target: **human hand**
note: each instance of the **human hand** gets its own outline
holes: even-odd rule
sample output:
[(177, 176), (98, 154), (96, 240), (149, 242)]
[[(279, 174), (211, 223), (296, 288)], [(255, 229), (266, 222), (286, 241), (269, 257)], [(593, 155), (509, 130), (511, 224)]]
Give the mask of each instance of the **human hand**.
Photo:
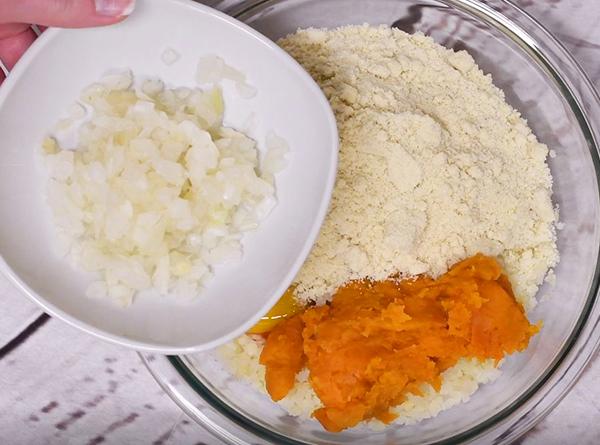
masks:
[[(9, 71), (35, 39), (36, 35), (29, 25), (36, 24), (44, 27), (49, 26), (75, 28), (109, 25), (121, 21), (133, 11), (135, 0), (0, 0), (0, 60)], [(0, 69), (0, 84), (4, 79), (4, 75)]]

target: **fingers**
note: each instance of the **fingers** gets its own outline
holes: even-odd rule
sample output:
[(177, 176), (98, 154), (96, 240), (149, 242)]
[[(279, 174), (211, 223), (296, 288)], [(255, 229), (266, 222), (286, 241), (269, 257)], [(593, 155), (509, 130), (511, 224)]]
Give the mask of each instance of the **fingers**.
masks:
[[(83, 27), (109, 25), (122, 20), (133, 11), (135, 0), (0, 0), (0, 61), (10, 70), (35, 39), (37, 34), (26, 24), (34, 23), (40, 25), (41, 30), (48, 26), (65, 27)], [(0, 84), (4, 79), (4, 75), (0, 70)]]
[[(0, 59), (9, 71), (10, 71), (25, 51), (33, 42), (37, 36), (30, 27), (23, 25), (22, 29), (18, 30), (15, 24), (13, 27), (13, 31), (18, 31), (9, 36), (0, 39)], [(0, 26), (0, 33), (2, 33), (3, 26)]]
[(96, 13), (101, 15), (114, 17), (125, 16), (129, 15), (133, 10), (135, 6), (135, 0), (94, 0), (94, 4)]
[[(78, 27), (99, 26), (112, 24), (122, 20), (133, 11), (135, 0), (0, 0), (0, 59), (10, 71), (16, 62), (36, 38), (36, 34), (27, 24), (34, 23), (40, 25), (41, 30), (48, 26), (65, 27)], [(4, 75), (0, 70), (0, 84), (4, 79)]]
[(29, 27), (29, 25), (20, 23), (13, 23), (9, 24), (0, 25), (0, 40), (5, 39), (3, 38), (11, 37), (24, 31)]
[(135, 0), (2, 0), (0, 4), (0, 23), (34, 23), (46, 26), (67, 27), (82, 27), (108, 25), (120, 21), (133, 11)]

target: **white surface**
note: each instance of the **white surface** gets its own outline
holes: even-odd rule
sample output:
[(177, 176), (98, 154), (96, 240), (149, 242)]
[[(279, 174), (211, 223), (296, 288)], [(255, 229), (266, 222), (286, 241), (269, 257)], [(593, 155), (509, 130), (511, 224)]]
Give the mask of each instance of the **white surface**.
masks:
[[(337, 132), (332, 112), (322, 92), (300, 66), (277, 46), (248, 27), (209, 8), (184, 0), (140, 0), (133, 16), (118, 25), (102, 29), (64, 30), (54, 29), (46, 31), (14, 69), (0, 91), (0, 214), (11, 216), (0, 220), (0, 269), (12, 277), (21, 289), (53, 315), (96, 335), (126, 346), (171, 353), (182, 353), (214, 347), (245, 332), (272, 306), (294, 278), (313, 244), (329, 203), (337, 165)], [(183, 304), (168, 298), (141, 298), (125, 310), (110, 301), (84, 298), (85, 290), (94, 277), (76, 271), (55, 253), (54, 234), (43, 198), (44, 183), (37, 153), (40, 141), (85, 86), (97, 80), (109, 69), (129, 67), (138, 76), (158, 76), (172, 86), (193, 86), (199, 56), (217, 54), (247, 76), (247, 81), (259, 91), (250, 101), (225, 88), (225, 124), (240, 128), (253, 112), (258, 118), (257, 126), (250, 134), (264, 151), (265, 136), (272, 131), (286, 140), (290, 147), (287, 167), (276, 179), (277, 207), (255, 232), (247, 233), (243, 240), (244, 255), (241, 261), (217, 268), (215, 276), (195, 301)], [(175, 48), (182, 58), (171, 66), (166, 66), (160, 58), (166, 48)]]
[[(157, 386), (132, 351), (97, 340), (70, 327), (58, 320), (51, 320), (12, 353), (0, 360), (0, 444), (20, 445), (39, 444), (61, 445), (66, 443), (89, 444), (99, 435), (105, 438), (104, 444), (223, 445), (200, 427), (191, 423)], [(600, 436), (600, 358), (595, 358), (574, 388), (550, 415), (519, 441), (524, 445), (560, 445), (565, 444), (596, 445)], [(600, 88), (600, 3), (592, 0), (517, 0), (519, 4), (541, 21), (569, 48)], [(3, 309), (0, 313), (0, 348), (9, 338), (11, 333), (36, 311), (36, 307), (0, 277), (0, 304)], [(72, 421), (65, 431), (56, 427), (78, 410), (86, 411), (84, 415)], [(41, 411), (53, 401), (59, 405), (46, 414)], [(104, 396), (94, 407), (88, 408), (85, 404)], [(133, 417), (133, 422), (123, 422)]]

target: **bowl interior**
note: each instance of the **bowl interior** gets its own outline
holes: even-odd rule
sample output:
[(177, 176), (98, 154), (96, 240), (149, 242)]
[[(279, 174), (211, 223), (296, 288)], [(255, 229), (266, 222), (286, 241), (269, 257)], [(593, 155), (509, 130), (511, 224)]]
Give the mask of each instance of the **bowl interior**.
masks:
[(543, 320), (545, 326), (526, 351), (508, 358), (502, 366), (503, 373), (495, 383), (483, 386), (465, 403), (442, 413), (436, 417), (411, 426), (392, 426), (379, 433), (359, 428), (337, 434), (326, 433), (315, 421), (304, 421), (289, 416), (265, 396), (257, 393), (244, 383), (233, 379), (214, 357), (203, 354), (186, 357), (185, 364), (195, 374), (192, 386), (213, 406), (232, 419), (244, 422), (244, 429), (277, 442), (333, 444), (428, 443), (459, 440), (470, 437), (517, 408), (548, 375), (549, 371), (566, 352), (590, 303), (595, 297), (595, 277), (599, 247), (598, 163), (595, 145), (589, 136), (585, 119), (569, 89), (560, 78), (562, 67), (548, 65), (510, 29), (502, 31), (491, 15), (472, 7), (476, 2), (454, 0), (382, 0), (374, 1), (352, 0), (285, 0), (261, 2), (244, 2), (245, 7), (236, 7), (240, 19), (274, 40), (303, 27), (332, 27), (348, 24), (387, 24), (411, 32), (422, 32), (431, 36), (439, 43), (450, 48), (468, 50), (483, 70), (493, 76), (494, 83), (504, 91), (508, 102), (525, 116), (534, 132), (556, 154), (548, 160), (554, 179), (554, 203), (560, 207), (560, 219), (565, 227), (557, 233), (561, 260), (557, 268), (555, 285), (543, 285), (538, 295), (540, 302), (529, 316), (535, 320)]
[[(3, 217), (0, 221), (0, 269), (13, 278), (21, 288), (51, 313), (93, 333), (128, 346), (174, 353), (208, 348), (242, 333), (270, 308), (289, 284), (304, 260), (317, 234), (328, 204), (337, 166), (337, 133), (332, 112), (319, 88), (297, 63), (270, 41), (249, 28), (220, 13), (190, 1), (171, 0), (167, 1), (140, 1), (135, 13), (126, 21), (116, 26), (100, 29), (68, 30), (54, 29), (44, 33), (12, 73), (0, 94), (0, 211)], [(78, 99), (82, 89), (100, 78), (107, 70), (129, 68), (137, 76), (159, 77), (172, 86), (195, 86), (196, 66), (199, 56), (216, 54), (245, 74), (258, 93), (253, 99), (244, 99), (237, 94), (234, 86), (224, 82), (226, 125), (243, 130), (249, 117), (256, 116), (255, 123), (247, 132), (264, 148), (266, 135), (273, 131), (290, 143), (289, 165), (276, 179), (279, 204), (258, 230), (247, 234), (243, 241), (244, 255), (239, 263), (225, 265), (217, 270), (214, 278), (194, 301), (182, 304), (168, 298), (141, 298), (128, 308), (120, 308), (110, 301), (91, 300), (83, 295), (93, 277), (75, 270), (55, 252), (53, 226), (44, 199), (44, 174), (38, 155), (40, 142), (71, 103)], [(173, 48), (181, 57), (174, 65), (167, 66), (160, 57), (167, 48)]]

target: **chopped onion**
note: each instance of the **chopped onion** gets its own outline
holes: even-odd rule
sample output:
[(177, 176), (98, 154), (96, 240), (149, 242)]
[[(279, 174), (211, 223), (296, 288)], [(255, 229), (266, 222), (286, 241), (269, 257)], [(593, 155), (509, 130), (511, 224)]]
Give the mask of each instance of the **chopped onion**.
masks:
[[(160, 294), (193, 299), (211, 277), (214, 265), (228, 261), (238, 261), (242, 255), (241, 234), (257, 227), (276, 205), (273, 175), (283, 167), (287, 143), (274, 135), (267, 137), (268, 150), (260, 166), (255, 141), (238, 131), (223, 127), (224, 100), (218, 87), (205, 90), (185, 88), (169, 89), (158, 79), (145, 80), (138, 91), (133, 88), (134, 78), (130, 71), (110, 73), (83, 91), (80, 102), (89, 105), (89, 118), (79, 127), (77, 150), (65, 150), (55, 138), (47, 138), (42, 145), (48, 174), (47, 197), (63, 248), (78, 267), (99, 273), (102, 279), (91, 284), (86, 293), (91, 298), (110, 298), (122, 305), (129, 305), (137, 292), (153, 288)], [(255, 94), (255, 90), (245, 83), (245, 76), (227, 65), (214, 55), (199, 62), (199, 80), (210, 82), (223, 78), (233, 80), (246, 95)], [(70, 110), (70, 119), (82, 119), (87, 110), (78, 104)]]
[(246, 99), (250, 99), (256, 96), (257, 92), (256, 88), (250, 85), (245, 82), (237, 82), (236, 85), (237, 91), (239, 92), (240, 96)]
[(233, 81), (240, 96), (246, 99), (250, 99), (256, 96), (257, 92), (256, 88), (246, 82), (246, 77), (244, 73), (226, 64), (223, 59), (215, 55), (208, 55), (200, 58), (197, 67), (196, 80), (200, 85), (207, 84), (217, 84), (224, 80), (229, 80)]
[(167, 65), (170, 66), (172, 65), (179, 60), (180, 56), (178, 52), (171, 48), (168, 48), (162, 53), (161, 58), (162, 62)]
[(271, 181), (273, 180), (273, 175), (283, 170), (287, 166), (286, 154), (290, 151), (287, 142), (282, 138), (271, 132), (266, 136), (266, 146), (267, 150), (262, 163), (262, 173), (263, 177)]

